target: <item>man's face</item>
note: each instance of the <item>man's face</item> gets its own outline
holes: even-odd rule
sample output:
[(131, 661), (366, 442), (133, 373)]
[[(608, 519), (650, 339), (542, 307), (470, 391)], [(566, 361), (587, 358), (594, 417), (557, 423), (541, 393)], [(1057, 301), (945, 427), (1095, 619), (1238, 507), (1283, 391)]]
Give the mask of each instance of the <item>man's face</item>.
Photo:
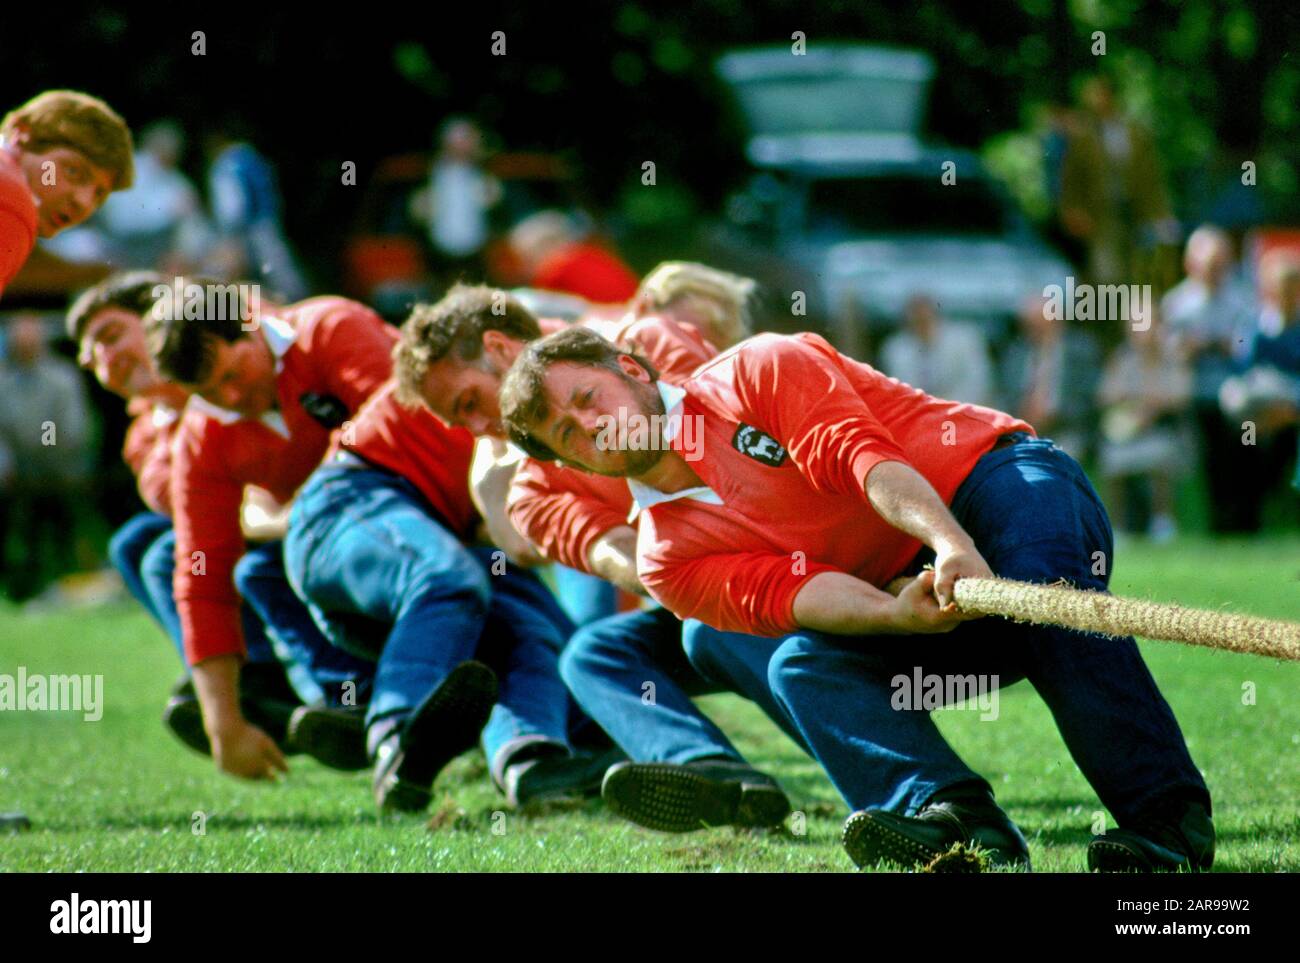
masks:
[(24, 151), (21, 156), (21, 164), (29, 186), (37, 200), (37, 231), (39, 236), (47, 238), (83, 222), (97, 210), (112, 191), (114, 182), (111, 173), (95, 165), (76, 149), (61, 146), (39, 153)]
[[(532, 434), (565, 461), (596, 474), (624, 477), (641, 475), (657, 464), (663, 454), (662, 447), (634, 448), (620, 445), (615, 441), (620, 435), (609, 426), (624, 424), (634, 425), (631, 419), (640, 418), (651, 424), (651, 419), (664, 414), (663, 402), (649, 376), (633, 359), (622, 356), (623, 374), (604, 367), (559, 362), (548, 369), (543, 386), (548, 400), (548, 415), (534, 427)], [(647, 432), (645, 437), (658, 438), (659, 432)]]
[(449, 425), (466, 428), (474, 436), (506, 437), (501, 419), (498, 395), (503, 377), (523, 347), (523, 343), (493, 329), (484, 333), (482, 351), (479, 357), (469, 361), (456, 357), (454, 350), (430, 365), (421, 386), (421, 397), (432, 412)]
[(126, 399), (136, 397), (154, 386), (159, 381), (146, 346), (143, 324), (139, 315), (122, 308), (110, 307), (97, 312), (89, 321), (81, 338), (78, 362), (83, 367), (91, 370), (102, 387)]
[(498, 399), (503, 372), (485, 355), (473, 361), (465, 361), (448, 355), (430, 365), (421, 387), (421, 396), (431, 411), (447, 424), (465, 428), (476, 436), (504, 437)]
[(207, 377), (202, 383), (185, 386), (213, 405), (236, 413), (245, 418), (256, 419), (273, 408), (277, 400), (277, 387), (273, 355), (264, 338), (257, 331), (230, 342), (213, 338), (212, 363)]

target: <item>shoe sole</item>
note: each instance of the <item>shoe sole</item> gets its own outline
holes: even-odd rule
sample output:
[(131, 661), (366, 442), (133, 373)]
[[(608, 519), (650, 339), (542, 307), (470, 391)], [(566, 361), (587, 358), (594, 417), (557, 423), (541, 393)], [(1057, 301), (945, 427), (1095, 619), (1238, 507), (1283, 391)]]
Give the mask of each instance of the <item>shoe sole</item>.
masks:
[(476, 744), (497, 699), (497, 679), (492, 670), (482, 663), (466, 662), (456, 667), (419, 709), (410, 723), (392, 760), (375, 784), (375, 799), (382, 812), (420, 813), (426, 810), (432, 798), (432, 785), (443, 768), (456, 757)]
[(287, 741), (290, 747), (315, 759), (326, 766), (339, 771), (356, 771), (368, 768), (369, 764), (365, 743), (364, 713), (321, 710), (315, 707), (303, 706), (296, 710), (290, 720)]
[(730, 782), (708, 778), (676, 765), (660, 763), (634, 763), (610, 772), (604, 780), (601, 796), (613, 812), (644, 827), (664, 832), (680, 833), (720, 826), (760, 828), (780, 825), (790, 812), (789, 800), (778, 787), (756, 783)]
[[(875, 818), (871, 812), (855, 812), (846, 822), (842, 837), (842, 844), (848, 855), (858, 868), (873, 867), (883, 861), (910, 869), (928, 863), (936, 857), (950, 851), (951, 843), (941, 848), (928, 845), (898, 831), (884, 820)], [(984, 847), (982, 851), (987, 855), (990, 865), (999, 868), (1020, 868), (1028, 871), (1032, 868), (1028, 858), (1011, 858), (1002, 851)]]
[(883, 861), (907, 868), (926, 863), (946, 850), (925, 845), (893, 829), (867, 812), (857, 812), (850, 816), (843, 829), (842, 845), (853, 862), (858, 868), (873, 867)]
[(1100, 873), (1152, 873), (1156, 871), (1154, 865), (1142, 854), (1123, 844), (1098, 839), (1089, 843), (1087, 850), (1087, 864), (1089, 872)]

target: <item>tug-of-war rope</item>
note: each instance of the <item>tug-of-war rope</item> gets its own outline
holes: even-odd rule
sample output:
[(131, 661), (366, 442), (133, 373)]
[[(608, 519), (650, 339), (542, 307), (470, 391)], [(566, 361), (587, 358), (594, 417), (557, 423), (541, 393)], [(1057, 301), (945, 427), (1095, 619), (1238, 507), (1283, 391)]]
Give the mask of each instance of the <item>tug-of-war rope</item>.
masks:
[(1060, 584), (1041, 585), (1000, 578), (963, 578), (955, 582), (954, 593), (958, 607), (967, 612), (1002, 616), (1018, 621), (1056, 626), (1119, 637), (1134, 635), (1149, 639), (1177, 642), (1300, 662), (1300, 623), (1126, 598)]

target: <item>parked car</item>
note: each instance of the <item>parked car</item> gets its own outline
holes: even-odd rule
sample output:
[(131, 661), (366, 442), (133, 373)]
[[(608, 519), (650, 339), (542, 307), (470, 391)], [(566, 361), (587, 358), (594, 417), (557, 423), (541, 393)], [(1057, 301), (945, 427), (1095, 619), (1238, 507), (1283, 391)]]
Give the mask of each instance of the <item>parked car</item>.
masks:
[(921, 52), (856, 45), (815, 49), (794, 57), (787, 46), (734, 51), (720, 58), (715, 68), (736, 97), (748, 131), (746, 154), (752, 169), (748, 185), (729, 200), (726, 219), (707, 242), (720, 265), (749, 271), (769, 288), (772, 302), (787, 310), (794, 290), (806, 293), (808, 323), (795, 316), (790, 325), (822, 327), (841, 349), (867, 357), (871, 345), (897, 325), (908, 297), (921, 292), (935, 297), (946, 317), (978, 322), (995, 341), (1008, 331), (1023, 297), (1069, 275), (1069, 264), (1034, 232), (1013, 201), (971, 152), (924, 141), (921, 126), (934, 62)]

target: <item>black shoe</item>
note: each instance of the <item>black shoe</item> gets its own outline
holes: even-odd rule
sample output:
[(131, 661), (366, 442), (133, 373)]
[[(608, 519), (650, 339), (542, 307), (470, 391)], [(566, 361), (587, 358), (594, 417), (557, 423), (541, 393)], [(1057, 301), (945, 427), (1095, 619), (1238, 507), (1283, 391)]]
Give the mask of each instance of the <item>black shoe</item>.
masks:
[(172, 695), (167, 703), (162, 716), (163, 723), (183, 745), (200, 754), (210, 756), (211, 749), (204, 725), (200, 705), (194, 694), (184, 695)]
[(301, 699), (293, 688), (282, 665), (277, 662), (245, 663), (241, 668), (239, 678), (239, 685), (241, 696), (281, 703), (286, 703), (294, 707), (303, 704)]
[(626, 759), (626, 755), (619, 749), (610, 749), (600, 753), (587, 753), (572, 755), (546, 755), (511, 764), (506, 767), (504, 792), (508, 807), (517, 808), (532, 803), (599, 795), (606, 774), (610, 767)]
[(852, 814), (845, 824), (842, 842), (848, 854), (858, 867), (873, 866), (882, 860), (906, 867), (927, 863), (958, 844), (985, 849), (990, 865), (1031, 867), (1028, 848), (1019, 830), (987, 793), (933, 799), (914, 816), (909, 817), (878, 809), (861, 810)]
[(439, 772), (453, 759), (475, 745), (496, 701), (498, 680), (492, 670), (481, 662), (467, 661), (453, 669), (439, 687), (406, 719), (404, 724), (382, 738), (375, 750), (374, 797), (382, 812), (421, 812), (430, 804), (432, 784)]
[(1215, 833), (1212, 821), (1205, 807), (1198, 802), (1186, 802), (1172, 812), (1136, 823), (1132, 828), (1119, 828), (1093, 838), (1087, 849), (1087, 864), (1090, 872), (1110, 873), (1129, 872), (1207, 872), (1212, 866), (1215, 850)]
[[(211, 747), (204, 725), (200, 703), (190, 682), (187, 686), (177, 685), (167, 703), (162, 716), (163, 723), (181, 743), (199, 754), (211, 756)], [(286, 755), (295, 755), (302, 751), (290, 744), (288, 733), (290, 720), (297, 704), (245, 694), (240, 699), (241, 712), (249, 722), (264, 730), (267, 734)]]
[(701, 759), (684, 764), (623, 762), (611, 767), (604, 778), (601, 794), (610, 809), (619, 815), (648, 828), (668, 832), (686, 832), (716, 826), (767, 827), (779, 825), (790, 812), (790, 802), (775, 780), (740, 760), (718, 759)]
[(368, 768), (369, 760), (366, 750), (365, 709), (361, 708), (332, 707), (321, 705), (303, 705), (294, 710), (289, 720), (286, 743), (293, 751), (305, 754), (333, 769), (344, 771), (356, 771)]

